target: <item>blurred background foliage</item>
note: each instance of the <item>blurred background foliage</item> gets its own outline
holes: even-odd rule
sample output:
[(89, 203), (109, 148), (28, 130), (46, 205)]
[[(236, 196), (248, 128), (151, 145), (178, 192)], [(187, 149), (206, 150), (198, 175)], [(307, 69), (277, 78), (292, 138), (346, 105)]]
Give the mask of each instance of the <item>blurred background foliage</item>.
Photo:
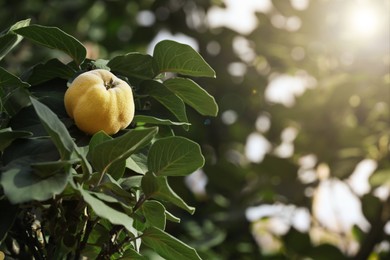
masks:
[[(169, 38), (191, 44), (217, 72), (217, 78), (197, 80), (217, 99), (220, 110), (218, 118), (206, 118), (190, 111), (191, 130), (182, 134), (197, 141), (202, 147), (206, 160), (206, 166), (186, 179), (178, 179), (172, 187), (191, 205), (198, 209), (192, 217), (176, 209), (174, 213), (182, 218), (182, 225), (168, 225), (169, 232), (195, 247), (205, 259), (311, 259), (384, 259), (390, 256), (390, 153), (390, 0), (363, 1), (347, 0), (240, 0), (145, 0), (141, 1), (39, 0), (22, 1), (0, 0), (0, 23), (3, 29), (19, 20), (31, 18), (33, 23), (58, 27), (82, 41), (88, 49), (90, 58), (102, 59), (129, 52), (148, 52), (156, 41)], [(1, 65), (20, 75), (31, 64), (59, 55), (24, 42), (2, 61)], [(371, 18), (360, 11), (357, 17), (353, 11), (374, 10)]]

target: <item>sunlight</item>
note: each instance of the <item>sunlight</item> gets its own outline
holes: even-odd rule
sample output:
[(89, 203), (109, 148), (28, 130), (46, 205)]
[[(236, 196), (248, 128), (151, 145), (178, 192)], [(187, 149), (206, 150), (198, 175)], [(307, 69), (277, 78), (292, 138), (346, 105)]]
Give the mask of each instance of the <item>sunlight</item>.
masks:
[(372, 7), (360, 5), (351, 10), (347, 19), (348, 26), (353, 34), (357, 36), (364, 37), (370, 37), (374, 35), (379, 31), (380, 27), (380, 21), (379, 14)]

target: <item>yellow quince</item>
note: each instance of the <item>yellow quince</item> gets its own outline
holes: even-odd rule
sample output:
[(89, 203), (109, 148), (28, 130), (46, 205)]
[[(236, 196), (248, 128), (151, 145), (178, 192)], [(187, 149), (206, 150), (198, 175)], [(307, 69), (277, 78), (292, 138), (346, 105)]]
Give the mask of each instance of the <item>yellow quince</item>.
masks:
[(102, 130), (109, 135), (115, 134), (120, 130), (125, 128), (130, 124), (134, 117), (135, 108), (132, 90), (128, 84), (114, 75), (110, 71), (102, 69), (96, 69), (81, 74), (74, 79), (67, 90), (65, 94), (64, 100), (66, 111), (70, 117), (74, 119), (76, 126), (81, 130), (88, 134), (93, 134)]

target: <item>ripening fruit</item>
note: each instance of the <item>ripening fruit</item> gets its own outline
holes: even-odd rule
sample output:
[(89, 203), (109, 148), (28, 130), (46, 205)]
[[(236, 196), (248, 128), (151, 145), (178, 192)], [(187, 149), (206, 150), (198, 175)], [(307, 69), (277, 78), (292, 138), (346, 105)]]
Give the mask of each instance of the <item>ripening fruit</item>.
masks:
[(127, 127), (133, 119), (135, 110), (132, 89), (126, 82), (118, 78), (109, 71), (101, 69), (96, 69), (81, 74), (77, 76), (66, 91), (64, 100), (66, 110), (69, 116), (74, 119), (76, 126), (81, 130), (88, 134), (93, 134), (102, 130), (106, 133), (110, 135), (117, 133), (118, 131)]

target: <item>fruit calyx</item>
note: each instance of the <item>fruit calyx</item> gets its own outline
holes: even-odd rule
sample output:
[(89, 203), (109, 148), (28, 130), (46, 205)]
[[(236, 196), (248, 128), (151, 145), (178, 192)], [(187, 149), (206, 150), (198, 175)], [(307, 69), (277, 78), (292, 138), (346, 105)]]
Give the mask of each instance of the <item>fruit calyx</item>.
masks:
[(107, 90), (108, 90), (115, 87), (115, 86), (119, 84), (113, 80), (115, 79), (111, 78), (108, 82), (104, 82), (104, 85)]

